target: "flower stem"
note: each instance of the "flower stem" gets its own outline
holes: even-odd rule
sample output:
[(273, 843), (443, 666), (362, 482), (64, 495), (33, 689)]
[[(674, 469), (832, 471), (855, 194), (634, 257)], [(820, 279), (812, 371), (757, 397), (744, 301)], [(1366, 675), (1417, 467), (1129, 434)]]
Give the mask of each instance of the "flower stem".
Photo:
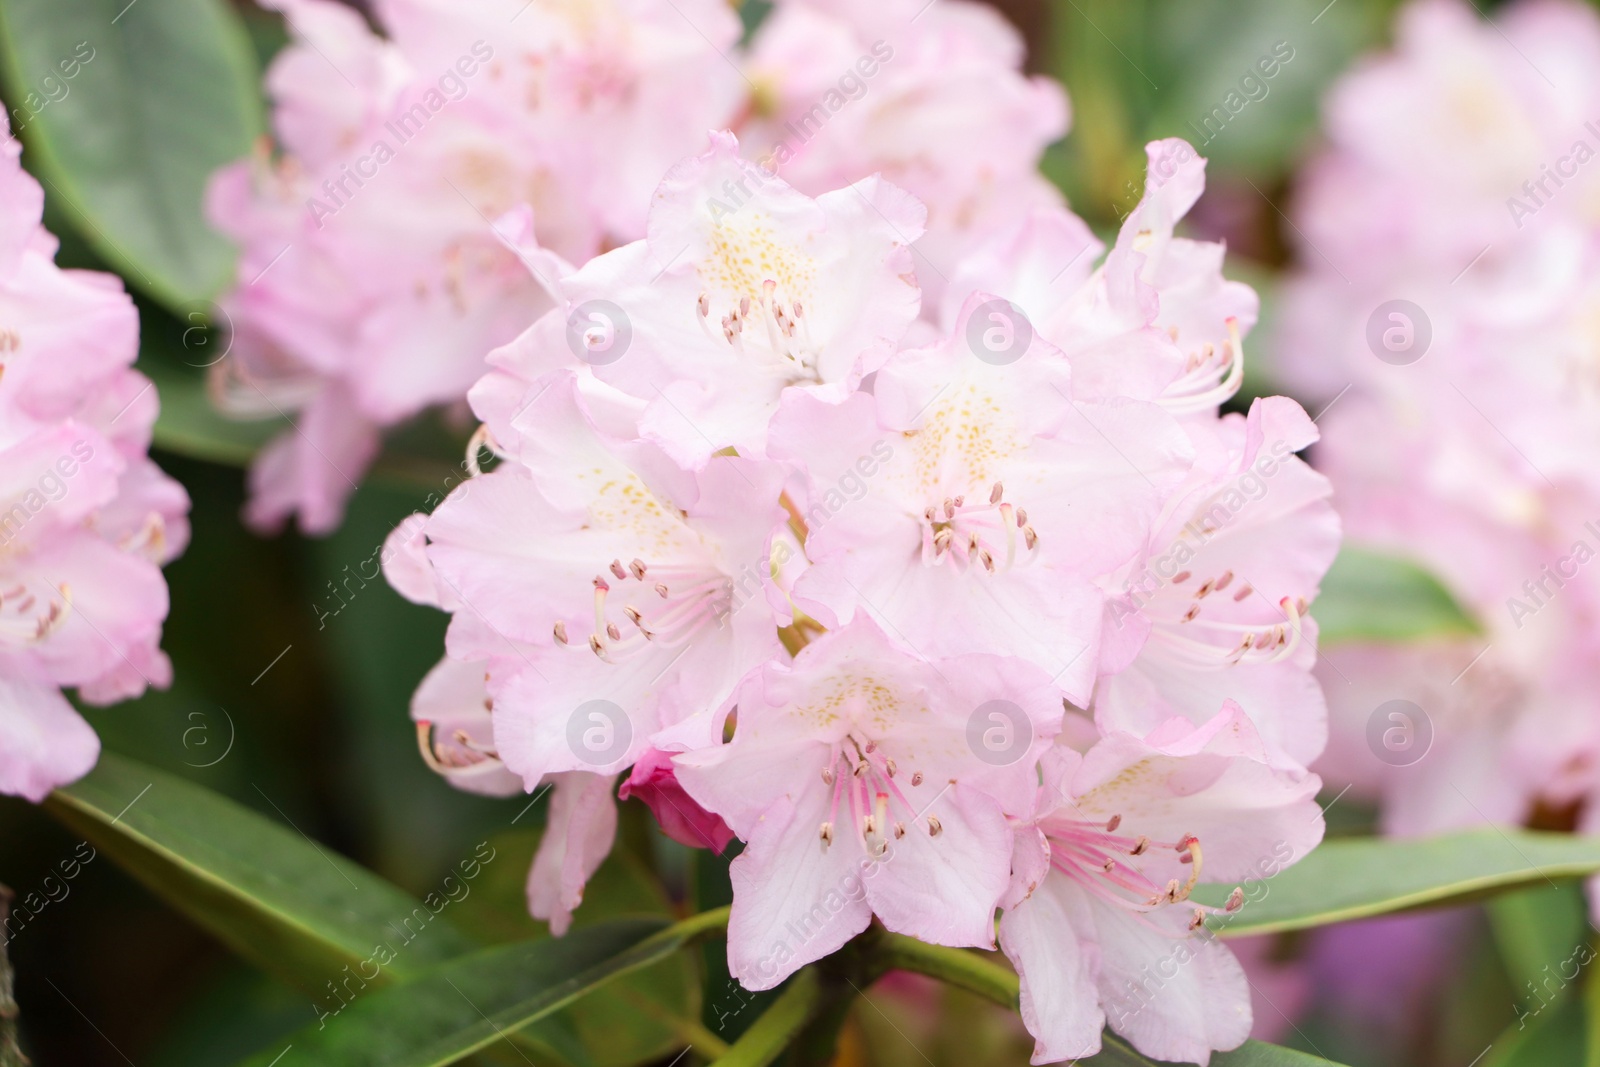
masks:
[(1016, 974), (983, 958), (971, 951), (932, 945), (901, 935), (886, 933), (876, 947), (875, 962), (885, 970), (903, 970), (927, 975), (981, 996), (1013, 1011), (1018, 1010), (1019, 980)]
[(722, 1056), (715, 1061), (712, 1067), (764, 1067), (783, 1055), (790, 1043), (804, 1028), (823, 1004), (823, 983), (815, 968), (805, 968), (795, 974), (779, 997)]

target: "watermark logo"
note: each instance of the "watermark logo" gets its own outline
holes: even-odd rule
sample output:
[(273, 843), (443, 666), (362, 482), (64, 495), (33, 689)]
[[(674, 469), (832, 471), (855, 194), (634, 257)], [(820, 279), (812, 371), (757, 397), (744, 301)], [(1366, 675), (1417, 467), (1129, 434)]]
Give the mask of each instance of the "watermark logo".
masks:
[(1399, 366), (1410, 365), (1421, 359), (1428, 349), (1432, 339), (1431, 322), (1421, 307), (1410, 301), (1397, 299), (1385, 302), (1374, 309), (1368, 319), (1365, 332), (1368, 346), (1375, 356), (1386, 363)]
[(1021, 707), (1010, 701), (998, 699), (986, 702), (975, 709), (969, 717), (966, 730), (967, 745), (976, 758), (989, 765), (1000, 767), (1014, 765), (1026, 755), (1033, 741), (1033, 729), (1031, 721)]
[(623, 357), (631, 344), (633, 331), (630, 319), (621, 307), (608, 300), (596, 299), (578, 305), (567, 315), (566, 338), (569, 348), (577, 358), (591, 366), (605, 366), (616, 362)]
[(965, 334), (968, 348), (979, 360), (997, 367), (1015, 363), (1025, 355), (1032, 342), (1034, 331), (1030, 321), (1020, 307), (1004, 298), (987, 301), (974, 309), (967, 322)]
[(631, 721), (620, 705), (603, 699), (594, 699), (579, 705), (569, 717), (566, 733), (569, 749), (581, 761), (595, 767), (611, 764), (624, 757), (631, 745), (633, 733)]
[(1431, 719), (1420, 706), (1409, 700), (1395, 699), (1386, 702), (1375, 709), (1369, 717), (1366, 730), (1366, 737), (1369, 748), (1379, 760), (1391, 766), (1403, 767), (1415, 764), (1424, 758), (1431, 747), (1434, 735)]

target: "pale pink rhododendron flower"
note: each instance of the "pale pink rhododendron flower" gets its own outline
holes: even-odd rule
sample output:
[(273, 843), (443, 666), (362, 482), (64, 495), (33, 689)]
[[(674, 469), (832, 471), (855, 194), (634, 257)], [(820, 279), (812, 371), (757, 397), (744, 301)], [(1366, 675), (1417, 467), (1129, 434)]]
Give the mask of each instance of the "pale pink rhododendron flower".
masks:
[(927, 234), (915, 244), (924, 287), (936, 295), (963, 254), (988, 235), (1021, 219), (1031, 208), (1058, 207), (1062, 196), (1037, 168), (1045, 147), (1066, 134), (1070, 114), (1062, 87), (1052, 79), (1022, 75), (1024, 40), (993, 8), (963, 0), (939, 4), (787, 2), (778, 3), (752, 39), (743, 69), (755, 87), (741, 135), (751, 159), (798, 189), (816, 195), (875, 173), (915, 194), (928, 208)]
[(1199, 882), (1239, 882), (1264, 878), (1308, 853), (1321, 840), (1324, 820), (1314, 797), (1321, 781), (1302, 769), (1274, 768), (1252, 724), (1236, 704), (1229, 704), (1199, 727), (1183, 719), (1167, 720), (1144, 737), (1109, 731), (1086, 754), (1058, 745), (1045, 758), (1037, 812), (1026, 831), (1018, 831), (1012, 889), (1000, 927), (1001, 944), (1021, 974), (1023, 1017), (1038, 1040), (1033, 1063), (1088, 1057), (1099, 1050), (1101, 1029), (1108, 1024), (1143, 1053), (1160, 1058), (1207, 1064), (1211, 1050), (1236, 1047), (1251, 1031), (1250, 993), (1243, 971), (1231, 953), (1209, 936), (1191, 937), (1211, 914), (1242, 907), (1245, 893), (1237, 887), (1222, 908), (1197, 905), (1189, 896)]
[[(628, 387), (656, 404), (647, 432), (696, 461), (732, 440), (747, 448), (763, 410), (753, 397), (790, 383), (854, 386), (917, 313), (916, 286), (895, 283), (920, 258), (924, 287), (936, 293), (966, 250), (1062, 198), (1036, 169), (1044, 148), (1066, 131), (1068, 107), (1058, 83), (1022, 74), (1022, 38), (987, 6), (963, 2), (923, 5), (780, 4), (744, 46), (738, 14), (722, 0), (536, 0), (510, 16), (494, 1), (380, 0), (372, 23), (332, 0), (276, 0), (292, 37), (268, 74), (276, 142), (215, 176), (208, 203), (213, 223), (243, 247), (234, 289), (220, 302), (234, 345), (214, 371), (215, 401), (233, 417), (295, 420), (256, 460), (246, 517), (257, 529), (273, 530), (292, 517), (310, 534), (330, 533), (381, 446), (382, 431), (439, 405), (455, 412), (488, 351), (507, 342), (551, 304), (569, 269), (609, 250), (578, 284), (660, 288), (654, 308), (637, 307), (640, 355)], [(750, 282), (718, 269), (760, 249), (768, 216), (790, 227), (783, 268)], [(748, 163), (723, 158), (682, 164), (662, 198), (651, 195), (669, 169), (719, 128), (746, 139)], [(708, 378), (721, 374), (748, 387), (753, 403), (714, 413), (701, 404)], [(684, 336), (683, 300), (705, 311), (706, 338)], [(876, 351), (851, 351), (858, 337), (833, 333), (845, 325), (884, 342)], [(724, 221), (722, 252), (708, 239), (707, 214)], [(665, 366), (645, 375), (643, 350), (654, 344)], [(819, 212), (833, 232), (796, 233)], [(568, 312), (593, 321), (596, 310), (569, 300)], [(732, 331), (721, 353), (696, 347)]]
[(698, 466), (713, 452), (730, 446), (755, 457), (765, 452), (767, 426), (781, 398), (791, 387), (818, 396), (843, 397), (882, 363), (917, 316), (920, 298), (908, 244), (921, 233), (924, 209), (914, 198), (877, 177), (811, 199), (741, 158), (737, 141), (727, 133), (714, 135), (709, 152), (678, 164), (656, 192), (647, 238), (596, 258), (565, 281), (562, 293), (579, 308), (602, 299), (621, 307), (632, 329), (631, 347), (622, 360), (595, 360), (595, 376), (647, 402), (640, 430), (685, 465)]
[[(482, 372), (485, 352), (512, 339), (544, 308), (565, 265), (641, 235), (650, 191), (666, 168), (734, 113), (741, 79), (721, 54), (738, 40), (738, 18), (721, 0), (533, 4), (515, 20), (487, 1), (445, 5), (396, 0), (378, 5), (375, 18), (390, 36), (378, 37), (355, 10), (324, 0), (278, 0), (294, 39), (269, 72), (280, 155), (267, 152), (218, 173), (209, 194), (213, 222), (243, 246), (236, 287), (221, 303), (235, 343), (213, 373), (223, 409), (243, 417), (295, 417), (296, 425), (268, 446), (253, 468), (248, 520), (267, 530), (295, 515), (308, 533), (326, 533), (340, 525), (344, 505), (378, 450), (380, 431), (435, 405), (457, 403)], [(508, 212), (531, 210), (531, 234)]]
[[(772, 664), (749, 676), (734, 695), (739, 720), (731, 743), (677, 756), (678, 780), (693, 798), (723, 817), (747, 846), (731, 868), (736, 901), (728, 927), (731, 972), (749, 989), (770, 989), (803, 965), (835, 951), (877, 916), (888, 928), (940, 944), (993, 948), (993, 913), (1008, 883), (1011, 837), (1005, 816), (1025, 813), (1031, 799), (1034, 762), (1060, 720), (1060, 703), (1047, 674), (1026, 662), (979, 655), (926, 660), (902, 651), (867, 619), (811, 643), (791, 665)], [(995, 702), (1017, 717), (1010, 762), (991, 765), (974, 758), (966, 736), (973, 710)]]
[[(1107, 1023), (1150, 1054), (1198, 1061), (1245, 1040), (1252, 1018), (1242, 971), (1196, 920), (1195, 883), (1263, 878), (1306, 854), (1323, 832), (1308, 763), (1324, 745), (1323, 703), (1311, 674), (1317, 633), (1307, 614), (1339, 537), (1325, 481), (1294, 456), (1317, 436), (1298, 404), (1268, 397), (1242, 416), (1217, 414), (1238, 387), (1255, 294), (1221, 276), (1222, 248), (1174, 236), (1173, 226), (1199, 195), (1205, 166), (1182, 141), (1150, 145), (1153, 187), (1106, 258), (1080, 221), (1054, 207), (997, 236), (952, 273), (939, 325), (920, 313), (926, 278), (908, 246), (923, 222), (922, 204), (881, 178), (806, 195), (741, 158), (733, 135), (716, 133), (708, 150), (673, 167), (651, 203), (647, 237), (598, 256), (555, 282), (560, 304), (488, 356), (489, 370), (468, 395), (495, 465), (392, 534), (384, 566), (399, 591), (452, 613), (445, 659), (417, 691), (427, 759), (462, 788), (557, 789), (530, 887), (530, 908), (560, 931), (614, 834), (616, 776), (676, 842), (719, 851), (738, 838), (728, 939), (729, 970), (748, 989), (768, 989), (873, 925), (942, 945), (995, 948), (997, 909), (1003, 944), (1024, 975), (1026, 1016), (1041, 1061), (1093, 1052)], [(1180, 974), (1135, 996), (1127, 987), (1165, 959), (1183, 959)], [(427, 711), (454, 691), (456, 712)]]
[[(1193, 456), (1178, 424), (1156, 405), (1137, 400), (1073, 401), (1068, 361), (1037, 338), (1013, 363), (996, 364), (976, 356), (970, 335), (985, 327), (979, 316), (990, 298), (975, 293), (951, 335), (932, 347), (899, 351), (878, 373), (873, 393), (857, 393), (839, 403), (796, 394), (774, 419), (774, 454), (808, 470), (816, 529), (806, 543), (812, 566), (795, 582), (795, 599), (825, 623), (844, 622), (863, 611), (927, 655), (1019, 651), (1044, 664), (1071, 698), (1086, 703), (1095, 675), (1103, 601), (1093, 578), (1123, 564), (1138, 549), (1160, 510), (1161, 501), (1182, 479)], [(830, 515), (825, 493), (863, 457), (878, 459), (870, 490), (861, 502)]]
[(1414, 561), (1434, 573), (1473, 620), (1478, 633), (1439, 633), (1401, 646), (1362, 644), (1334, 649), (1321, 670), (1330, 701), (1330, 749), (1319, 768), (1329, 782), (1381, 800), (1383, 828), (1407, 836), (1487, 823), (1524, 824), (1538, 813), (1568, 813), (1575, 830), (1600, 827), (1600, 688), (1595, 685), (1600, 613), (1600, 483), (1592, 460), (1600, 443), (1600, 370), (1596, 364), (1600, 175), (1592, 160), (1600, 149), (1600, 18), (1586, 5), (1558, 0), (1505, 4), (1492, 24), (1459, 0), (1422, 0), (1399, 13), (1392, 50), (1368, 58), (1336, 84), (1325, 102), (1326, 145), (1301, 177), (1294, 216), (1303, 267), (1286, 289), (1279, 375), (1302, 392), (1329, 401), (1316, 460), (1332, 481), (1350, 540)]
[(0, 150), (0, 320), (0, 523), (0, 776), (0, 791), (35, 799), (89, 771), (99, 754), (99, 740), (61, 692), (72, 687), (87, 704), (110, 704), (171, 683), (172, 667), (158, 645), (169, 599), (160, 566), (180, 554), (188, 541), (188, 496), (147, 455), (159, 404), (150, 382), (131, 368), (138, 350), (139, 322), (133, 305), (114, 275), (56, 267), (57, 240), (42, 228), (43, 190), (21, 167), (19, 142), (8, 136)]

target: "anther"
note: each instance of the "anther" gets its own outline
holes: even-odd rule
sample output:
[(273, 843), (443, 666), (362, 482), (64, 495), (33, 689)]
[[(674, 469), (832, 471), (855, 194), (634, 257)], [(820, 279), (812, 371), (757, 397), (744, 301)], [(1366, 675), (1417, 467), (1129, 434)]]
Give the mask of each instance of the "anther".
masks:
[(1121, 818), (1120, 814), (1115, 814), (1107, 821), (1105, 829), (1108, 834), (1117, 830), (1121, 823)]
[(621, 632), (619, 627), (614, 623), (609, 623), (606, 627), (606, 634), (613, 641), (621, 641)]
[(833, 838), (833, 830), (831, 822), (824, 821), (821, 825), (819, 831), (819, 837), (824, 847), (828, 846), (831, 842)]
[(927, 816), (928, 829), (931, 836), (937, 837), (942, 831), (942, 825), (937, 816), (931, 815)]
[(822, 779), (826, 785), (830, 786), (834, 784), (834, 773), (831, 767), (824, 767), (821, 772)]
[(1213, 589), (1219, 592), (1227, 587), (1231, 582), (1234, 576), (1232, 570), (1225, 570), (1216, 580)]
[(869, 762), (862, 758), (855, 766), (853, 772), (853, 776), (859, 778), (863, 776), (870, 768)]
[(1205, 914), (1203, 910), (1197, 908), (1194, 912), (1187, 928), (1191, 931), (1197, 930), (1203, 926), (1205, 921)]
[(1148, 837), (1141, 835), (1136, 842), (1135, 846), (1128, 852), (1132, 856), (1139, 856), (1144, 854), (1148, 849), (1151, 843)]
[(906, 832), (903, 823), (896, 821), (893, 824), (893, 829), (894, 837), (897, 839), (903, 838)]
[(1173, 576), (1172, 581), (1175, 584), (1181, 584), (1186, 581), (1191, 577), (1191, 572), (1187, 570), (1183, 570)]
[(646, 565), (640, 560), (636, 558), (629, 563), (629, 569), (633, 576), (637, 580), (642, 580), (646, 572)]
[(1244, 895), (1242, 887), (1235, 887), (1230, 894), (1224, 906), (1224, 910), (1229, 913), (1235, 912), (1241, 908), (1244, 900)]
[(591, 634), (589, 637), (589, 645), (592, 651), (599, 657), (604, 658), (604, 647), (598, 635)]
[(568, 644), (569, 640), (566, 627), (565, 622), (561, 620), (557, 620), (554, 624), (553, 630), (555, 639), (559, 644), (564, 645)]
[(891, 758), (885, 757), (885, 768), (888, 777), (892, 778), (896, 775), (897, 767), (896, 762)]
[(669, 596), (669, 588), (663, 583), (656, 583), (654, 588), (658, 595), (664, 599)]
[(992, 489), (989, 502), (992, 505), (1000, 503), (1003, 496), (1003, 484), (997, 481)]
[(911, 786), (920, 786), (923, 781), (923, 776), (922, 772), (918, 771), (913, 773), (911, 780)]
[(1019, 528), (1028, 525), (1027, 513), (1024, 508), (1019, 507), (1015, 509), (1016, 522)]
[(709, 313), (710, 305), (708, 294), (702, 292), (699, 296), (697, 302), (697, 308), (698, 312), (702, 318), (708, 317)]
[(623, 566), (620, 560), (613, 560), (610, 565), (610, 570), (618, 580), (624, 580), (628, 577), (628, 573)]

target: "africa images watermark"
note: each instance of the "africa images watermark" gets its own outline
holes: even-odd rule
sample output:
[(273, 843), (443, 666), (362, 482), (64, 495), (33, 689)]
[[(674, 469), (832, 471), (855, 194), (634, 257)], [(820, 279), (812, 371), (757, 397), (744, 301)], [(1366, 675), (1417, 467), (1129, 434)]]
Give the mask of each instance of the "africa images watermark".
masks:
[[(1554, 162), (1541, 164), (1539, 175), (1524, 182), (1521, 188), (1525, 201), (1514, 194), (1507, 198), (1506, 205), (1512, 221), (1520, 231), (1526, 221), (1555, 198), (1556, 193), (1565, 185), (1565, 181), (1576, 177), (1581, 167), (1597, 155), (1596, 145), (1600, 145), (1600, 127), (1592, 120), (1585, 123), (1584, 129), (1594, 140), (1594, 145), (1586, 138), (1577, 138), (1567, 153), (1557, 158)], [(1548, 186), (1553, 182), (1556, 188), (1552, 191)]]
[(1230, 89), (1219, 104), (1210, 109), (1198, 123), (1191, 120), (1189, 124), (1203, 146), (1218, 137), (1238, 115), (1242, 113), (1250, 103), (1264, 100), (1270, 93), (1270, 83), (1296, 55), (1295, 49), (1285, 40), (1274, 43), (1271, 51), (1263, 55), (1240, 76), (1236, 89)]
[(1596, 556), (1600, 540), (1600, 529), (1593, 520), (1583, 526), (1587, 537), (1577, 539), (1567, 554), (1543, 566), (1538, 576), (1523, 582), (1522, 590), (1526, 600), (1513, 595), (1507, 599), (1506, 606), (1515, 627), (1520, 630), (1526, 620), (1552, 601), (1567, 582), (1576, 578), (1581, 568)]
[(21, 103), (9, 111), (12, 120), (11, 134), (13, 138), (19, 133), (50, 104), (64, 101), (70, 93), (70, 83), (96, 56), (96, 51), (87, 40), (76, 43), (70, 55), (58, 61), (50, 72), (40, 78), (36, 87), (30, 87), (22, 94)]
[(35, 486), (27, 490), (7, 509), (0, 513), (0, 547), (7, 545), (18, 536), (31, 519), (51, 504), (62, 500), (68, 493), (70, 480), (94, 458), (94, 447), (87, 439), (79, 439), (70, 446), (70, 454), (61, 455), (53, 465), (46, 465)]
[(480, 39), (427, 89), (416, 102), (386, 123), (384, 128), (395, 139), (395, 144), (380, 136), (367, 151), (348, 164), (341, 164), (339, 177), (326, 179), (321, 185), (326, 201), (314, 195), (306, 200), (307, 210), (319, 229), (348, 204), (365, 184), (378, 176), (381, 168), (397, 156), (398, 150), (421, 133), (431, 119), (452, 102), (458, 102), (468, 96), (468, 82), (494, 55), (493, 47)]
[[(861, 99), (868, 92), (868, 82), (894, 57), (894, 49), (883, 40), (879, 40), (838, 78), (834, 87), (826, 91), (813, 105), (785, 123), (785, 135), (757, 161), (760, 180), (776, 179), (781, 168), (795, 158), (801, 148), (817, 136), (830, 120), (852, 102)], [(747, 177), (736, 182), (729, 180), (722, 189), (728, 200), (711, 199), (709, 208), (713, 222), (737, 211), (755, 196)]]
[[(1112, 614), (1119, 629), (1127, 618), (1136, 616), (1164, 585), (1187, 578), (1186, 566), (1207, 543), (1236, 520), (1249, 504), (1263, 500), (1269, 492), (1269, 481), (1293, 455), (1288, 443), (1281, 439), (1222, 488), (1212, 494), (1206, 506), (1198, 511), (1184, 526), (1173, 544), (1146, 565), (1143, 571), (1127, 580), (1124, 590), (1128, 595), (1126, 605), (1120, 600), (1111, 601)], [(1248, 595), (1248, 586), (1243, 586), (1235, 596)]]
[(429, 892), (411, 912), (400, 919), (398, 927), (391, 921), (386, 928), (396, 934), (398, 944), (387, 941), (375, 946), (369, 956), (352, 966), (346, 965), (339, 976), (325, 983), (337, 1006), (330, 1009), (314, 1002), (312, 1007), (319, 1020), (319, 1030), (325, 1028), (327, 1020), (343, 1011), (370, 982), (378, 979), (383, 968), (391, 966), (401, 951), (425, 931), (431, 922), (451, 904), (464, 901), (471, 891), (470, 884), (497, 855), (497, 851), (485, 841), (478, 844), (472, 857), (457, 863), (460, 879), (453, 873), (445, 876), (438, 890)]

